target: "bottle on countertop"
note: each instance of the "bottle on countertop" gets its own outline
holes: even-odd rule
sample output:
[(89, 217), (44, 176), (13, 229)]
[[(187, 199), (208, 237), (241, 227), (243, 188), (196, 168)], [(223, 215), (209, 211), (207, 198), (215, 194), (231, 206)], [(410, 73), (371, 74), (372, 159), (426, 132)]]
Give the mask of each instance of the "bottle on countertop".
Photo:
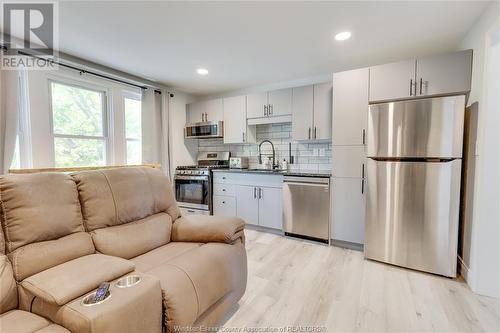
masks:
[(288, 164), (286, 160), (287, 159), (283, 159), (282, 163), (281, 164), (281, 170), (285, 170), (285, 172), (288, 168)]

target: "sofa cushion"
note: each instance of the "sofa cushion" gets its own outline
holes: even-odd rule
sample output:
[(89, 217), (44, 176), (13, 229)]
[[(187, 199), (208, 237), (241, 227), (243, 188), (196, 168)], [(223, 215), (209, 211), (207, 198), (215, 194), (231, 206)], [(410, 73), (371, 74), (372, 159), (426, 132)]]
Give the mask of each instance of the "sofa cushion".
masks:
[(78, 232), (60, 238), (56, 240), (47, 241), (29, 244), (15, 250), (7, 255), (13, 265), (14, 275), (17, 281), (21, 281), (27, 277), (76, 258), (95, 253), (95, 249), (90, 235), (85, 232)]
[(62, 305), (98, 287), (101, 282), (106, 281), (110, 281), (116, 278), (124, 275), (134, 270), (134, 264), (130, 261), (101, 254), (94, 254), (81, 257), (67, 262), (41, 272), (30, 277), (22, 281), (21, 286), (36, 296), (41, 298), (50, 303)]
[(0, 314), (10, 310), (15, 309), (18, 305), (17, 285), (14, 279), (11, 265), (5, 255), (0, 255)]
[(84, 231), (81, 211), (76, 184), (69, 175), (58, 173), (40, 173), (36, 174), (14, 175), (0, 176), (0, 204), (2, 208), (1, 217), (5, 235), (7, 253), (24, 245), (36, 242), (56, 239), (75, 232)]
[(71, 333), (70, 331), (63, 327), (56, 324), (51, 324), (48, 326), (38, 330), (35, 332), (33, 333)]
[(197, 248), (202, 245), (202, 243), (182, 242), (171, 242), (167, 244), (136, 257), (130, 260), (134, 262), (137, 271), (146, 272), (165, 263), (170, 260), (189, 251)]
[(50, 325), (51, 323), (46, 319), (40, 316), (33, 314), (29, 312), (18, 310), (13, 310), (0, 315), (0, 327), (2, 332), (30, 333), (33, 333)]
[(239, 239), (244, 240), (244, 229), (245, 223), (241, 218), (235, 217), (214, 216), (196, 215), (188, 215), (180, 218), (174, 223), (172, 233), (172, 241), (189, 242), (201, 242), (205, 243), (214, 242), (226, 243), (230, 244)]
[(194, 324), (197, 318), (229, 293), (236, 289), (245, 289), (246, 279), (246, 257), (245, 250), (242, 244), (232, 245), (216, 243), (202, 245), (194, 249), (189, 250), (158, 266), (147, 271), (146, 273), (158, 277), (162, 287), (165, 310), (165, 316), (168, 326), (177, 325), (181, 326)]
[(157, 213), (166, 212), (174, 221), (180, 216), (180, 212), (175, 201), (170, 182), (159, 169), (130, 167), (132, 168), (121, 168), (83, 172), (76, 173), (72, 175), (77, 183), (84, 220), (87, 230), (92, 231), (96, 229), (118, 225), (138, 220)]
[(159, 213), (137, 221), (121, 225), (105, 228), (97, 229), (91, 232), (96, 249), (101, 253), (119, 257), (129, 259), (142, 254), (166, 244), (170, 241), (171, 225), (172, 227), (171, 217), (165, 213)]

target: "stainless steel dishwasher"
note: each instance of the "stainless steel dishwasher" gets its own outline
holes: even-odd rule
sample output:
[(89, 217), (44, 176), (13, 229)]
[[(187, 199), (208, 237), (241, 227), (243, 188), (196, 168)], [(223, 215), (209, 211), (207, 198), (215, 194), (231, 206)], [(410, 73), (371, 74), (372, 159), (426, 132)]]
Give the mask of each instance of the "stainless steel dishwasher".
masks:
[(298, 237), (317, 241), (329, 244), (330, 236), (330, 177), (294, 176), (285, 176), (283, 182), (283, 228), (285, 235)]

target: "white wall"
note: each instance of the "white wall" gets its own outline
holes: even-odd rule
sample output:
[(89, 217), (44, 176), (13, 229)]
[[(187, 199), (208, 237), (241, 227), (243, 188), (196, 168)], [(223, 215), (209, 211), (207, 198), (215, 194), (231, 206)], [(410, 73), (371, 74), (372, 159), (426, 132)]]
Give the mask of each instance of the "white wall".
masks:
[(203, 96), (201, 96), (199, 100), (206, 100), (214, 98), (223, 97), (228, 97), (248, 94), (268, 91), (287, 88), (303, 86), (326, 82), (332, 80), (332, 73), (326, 73), (324, 74), (318, 75), (294, 80), (271, 83), (263, 85), (248, 87), (247, 88), (229, 91), (223, 93)]
[(466, 36), (460, 45), (460, 49), (474, 49), (472, 88), (469, 100), (469, 105), (477, 101), (479, 106), (478, 142), (475, 155), (476, 160), (474, 202), (468, 283), (473, 291), (481, 294), (500, 298), (500, 172), (500, 153), (499, 149), (500, 137), (500, 8), (500, 2), (493, 2), (486, 10)]
[(169, 112), (170, 118), (170, 142), (171, 172), (173, 172), (178, 165), (191, 165), (196, 164), (196, 160), (198, 149), (198, 144), (196, 140), (184, 140), (184, 127), (186, 123), (186, 104), (192, 102), (196, 99), (191, 95), (181, 92), (177, 92), (173, 91), (174, 97), (170, 98)]

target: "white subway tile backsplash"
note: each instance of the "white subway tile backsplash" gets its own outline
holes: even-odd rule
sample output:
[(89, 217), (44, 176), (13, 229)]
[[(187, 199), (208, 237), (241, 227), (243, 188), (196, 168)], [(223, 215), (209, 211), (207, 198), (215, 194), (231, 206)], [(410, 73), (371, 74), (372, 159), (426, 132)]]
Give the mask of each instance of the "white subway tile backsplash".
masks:
[[(295, 164), (289, 164), (289, 169), (294, 171), (301, 170), (331, 172), (331, 145), (328, 141), (308, 142), (298, 142), (292, 140), (291, 123), (285, 123), (283, 124), (273, 124), (257, 125), (256, 131), (257, 139), (257, 144), (224, 144), (222, 139), (210, 139), (198, 140), (198, 149), (200, 152), (215, 151), (230, 151), (232, 156), (241, 157), (249, 157), (249, 166), (253, 168), (258, 166), (258, 144), (263, 140), (270, 140), (275, 147), (277, 161), (289, 160), (289, 143), (292, 142), (292, 154), (295, 158)], [(264, 144), (261, 151), (265, 154), (272, 154), (271, 146), (268, 144)]]

